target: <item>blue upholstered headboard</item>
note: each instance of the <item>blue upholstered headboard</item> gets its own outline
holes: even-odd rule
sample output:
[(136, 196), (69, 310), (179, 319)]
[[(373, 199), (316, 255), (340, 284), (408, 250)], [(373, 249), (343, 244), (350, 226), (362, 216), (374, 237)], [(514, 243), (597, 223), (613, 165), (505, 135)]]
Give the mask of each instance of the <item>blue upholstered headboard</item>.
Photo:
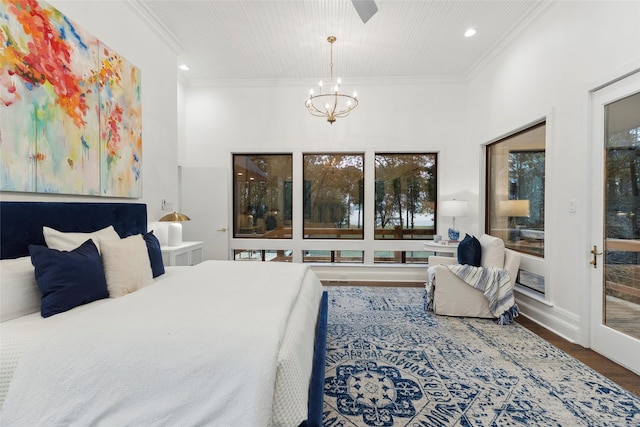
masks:
[(147, 210), (145, 204), (131, 203), (49, 202), (15, 202), (1, 201), (0, 206), (0, 259), (10, 259), (29, 255), (28, 244), (45, 245), (42, 227), (47, 226), (63, 232), (91, 232), (112, 225), (121, 237), (125, 237), (129, 235), (147, 233)]

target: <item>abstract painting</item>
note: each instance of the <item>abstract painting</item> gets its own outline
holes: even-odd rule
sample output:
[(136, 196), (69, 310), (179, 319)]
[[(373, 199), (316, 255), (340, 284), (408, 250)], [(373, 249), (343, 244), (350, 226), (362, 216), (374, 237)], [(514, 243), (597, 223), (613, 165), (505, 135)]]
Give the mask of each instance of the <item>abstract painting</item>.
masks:
[(0, 143), (0, 190), (9, 191), (70, 194), (118, 197), (141, 197), (141, 182), (142, 132), (140, 87), (141, 77), (139, 69), (48, 4), (34, 0), (0, 0)]
[(140, 197), (141, 192), (142, 124), (140, 94), (140, 72), (138, 68), (133, 66), (123, 58), (104, 45), (100, 43), (100, 71), (98, 84), (99, 88), (100, 108), (101, 195), (106, 196)]

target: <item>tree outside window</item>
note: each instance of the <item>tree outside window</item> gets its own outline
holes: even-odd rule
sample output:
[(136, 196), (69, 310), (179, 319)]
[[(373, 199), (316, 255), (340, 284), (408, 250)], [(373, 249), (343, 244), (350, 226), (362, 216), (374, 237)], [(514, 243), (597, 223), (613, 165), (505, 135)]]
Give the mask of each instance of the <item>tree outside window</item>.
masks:
[(437, 198), (436, 189), (436, 154), (375, 154), (375, 239), (431, 239), (435, 231), (435, 202)]
[(303, 173), (304, 179), (303, 196), (304, 238), (363, 239), (364, 215), (363, 209), (364, 197), (364, 154), (304, 154), (303, 159)]

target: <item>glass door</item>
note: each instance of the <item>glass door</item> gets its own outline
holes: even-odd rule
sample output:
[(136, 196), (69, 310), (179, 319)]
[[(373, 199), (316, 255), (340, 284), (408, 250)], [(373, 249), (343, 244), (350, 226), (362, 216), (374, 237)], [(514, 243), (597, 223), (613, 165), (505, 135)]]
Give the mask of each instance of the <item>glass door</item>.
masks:
[(592, 112), (594, 156), (594, 179), (601, 182), (594, 198), (593, 246), (590, 250), (590, 262), (592, 267), (591, 322), (591, 340), (593, 349), (635, 371), (640, 373), (640, 360), (637, 356), (640, 352), (640, 75), (636, 74), (595, 92)]

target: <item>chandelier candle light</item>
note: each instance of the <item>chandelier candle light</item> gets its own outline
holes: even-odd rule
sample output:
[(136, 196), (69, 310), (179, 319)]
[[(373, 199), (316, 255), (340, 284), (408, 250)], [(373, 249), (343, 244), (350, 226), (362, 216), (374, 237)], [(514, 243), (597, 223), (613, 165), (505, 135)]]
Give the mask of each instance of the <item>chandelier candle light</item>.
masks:
[(357, 94), (355, 91), (352, 96), (340, 93), (341, 83), (340, 77), (334, 83), (333, 74), (333, 55), (332, 50), (333, 44), (336, 40), (336, 36), (330, 36), (326, 39), (330, 44), (330, 71), (329, 90), (323, 94), (323, 82), (319, 81), (319, 93), (315, 94), (311, 88), (309, 98), (306, 100), (305, 105), (311, 115), (322, 117), (326, 117), (328, 122), (331, 124), (338, 118), (346, 117), (358, 105)]

